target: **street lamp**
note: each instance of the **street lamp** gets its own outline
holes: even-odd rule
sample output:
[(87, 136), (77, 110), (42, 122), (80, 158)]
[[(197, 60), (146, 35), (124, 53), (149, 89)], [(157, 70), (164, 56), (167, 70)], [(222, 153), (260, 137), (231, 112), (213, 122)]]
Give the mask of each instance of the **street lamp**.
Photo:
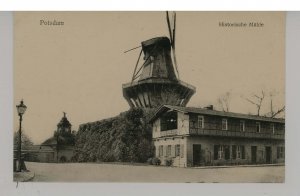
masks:
[(22, 168), (21, 157), (21, 138), (22, 132), (21, 134), (22, 130), (22, 116), (25, 112), (27, 108), (27, 107), (23, 102), (23, 100), (21, 100), (20, 104), (16, 106), (17, 108), (18, 113), (19, 117), (19, 135), (18, 152), (18, 167), (17, 171), (20, 172), (21, 172)]

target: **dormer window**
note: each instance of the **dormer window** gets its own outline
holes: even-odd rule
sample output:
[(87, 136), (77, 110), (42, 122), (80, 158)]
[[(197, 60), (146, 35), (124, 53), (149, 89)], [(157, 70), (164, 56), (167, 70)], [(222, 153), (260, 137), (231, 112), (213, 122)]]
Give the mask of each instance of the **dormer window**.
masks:
[(228, 130), (228, 128), (227, 119), (222, 119), (222, 130)]

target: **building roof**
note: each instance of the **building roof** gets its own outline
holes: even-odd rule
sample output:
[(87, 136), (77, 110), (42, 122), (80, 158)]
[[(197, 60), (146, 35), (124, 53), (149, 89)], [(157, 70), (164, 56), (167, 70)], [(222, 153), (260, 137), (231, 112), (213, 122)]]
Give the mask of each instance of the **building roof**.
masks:
[[(37, 145), (32, 145), (30, 146), (26, 146), (22, 147), (22, 152), (54, 152), (54, 149), (53, 148), (49, 146)], [(18, 148), (14, 148), (14, 151), (18, 151), (16, 149)]]
[(168, 37), (154, 37), (156, 38), (152, 38), (142, 42), (141, 44), (143, 48), (157, 44), (163, 45), (169, 48), (171, 47), (171, 43)]
[(285, 119), (279, 118), (274, 118), (259, 116), (255, 115), (243, 114), (239, 113), (227, 112), (220, 111), (209, 109), (204, 108), (188, 107), (174, 106), (168, 105), (164, 105), (160, 107), (150, 119), (150, 122), (152, 122), (158, 118), (161, 114), (169, 110), (173, 110), (184, 113), (191, 113), (200, 114), (217, 116), (235, 118), (246, 119), (250, 120), (263, 121), (270, 122), (285, 123)]
[(41, 145), (56, 145), (57, 143), (57, 139), (54, 137), (50, 137), (52, 138), (49, 138), (42, 143)]

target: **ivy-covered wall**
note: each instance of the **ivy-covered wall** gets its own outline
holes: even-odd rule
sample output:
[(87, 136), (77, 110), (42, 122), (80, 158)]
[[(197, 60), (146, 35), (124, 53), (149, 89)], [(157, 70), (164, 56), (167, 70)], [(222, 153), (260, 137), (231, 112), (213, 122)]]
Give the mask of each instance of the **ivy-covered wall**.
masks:
[(115, 117), (85, 124), (80, 125), (79, 129), (76, 136), (75, 145), (75, 160), (79, 162), (94, 162), (98, 161), (109, 162), (146, 162), (148, 158), (153, 157), (154, 153), (154, 146), (152, 140), (152, 128), (147, 122), (149, 117), (153, 111), (136, 108), (122, 113)]

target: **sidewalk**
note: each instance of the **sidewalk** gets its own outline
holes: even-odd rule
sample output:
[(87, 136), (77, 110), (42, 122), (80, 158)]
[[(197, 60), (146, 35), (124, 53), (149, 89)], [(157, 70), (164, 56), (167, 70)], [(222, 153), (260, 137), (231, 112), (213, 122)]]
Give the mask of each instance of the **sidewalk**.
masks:
[(14, 172), (14, 174), (13, 181), (16, 182), (25, 182), (29, 181), (33, 179), (35, 175), (35, 173), (30, 171), (26, 171), (28, 172)]
[(208, 169), (217, 168), (215, 169), (220, 168), (229, 168), (244, 167), (265, 167), (280, 166), (285, 166), (285, 164), (281, 163), (277, 164), (264, 164), (248, 165), (230, 165), (214, 166), (206, 166), (192, 167), (190, 168), (201, 169)]

